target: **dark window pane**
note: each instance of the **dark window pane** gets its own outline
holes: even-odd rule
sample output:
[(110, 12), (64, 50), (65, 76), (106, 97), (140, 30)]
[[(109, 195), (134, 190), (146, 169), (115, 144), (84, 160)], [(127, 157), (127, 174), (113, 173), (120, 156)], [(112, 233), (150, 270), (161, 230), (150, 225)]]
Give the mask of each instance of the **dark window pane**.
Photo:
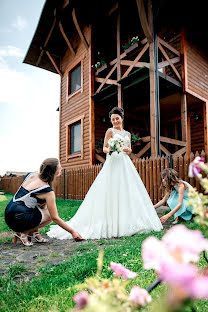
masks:
[(71, 88), (70, 93), (74, 93), (76, 91), (81, 88), (81, 64), (77, 67), (72, 71), (71, 70), (70, 76)]
[(81, 123), (79, 120), (79, 122), (72, 125), (71, 124), (70, 131), (70, 154), (80, 153), (81, 151)]

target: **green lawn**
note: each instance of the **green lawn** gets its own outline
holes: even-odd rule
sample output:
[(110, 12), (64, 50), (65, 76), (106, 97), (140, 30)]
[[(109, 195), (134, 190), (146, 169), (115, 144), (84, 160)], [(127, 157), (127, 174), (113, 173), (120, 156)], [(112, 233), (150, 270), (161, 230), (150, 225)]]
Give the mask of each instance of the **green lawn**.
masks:
[[(103, 239), (96, 241), (90, 241), (86, 244), (78, 246), (69, 260), (58, 266), (51, 267), (41, 267), (39, 276), (34, 277), (32, 281), (19, 283), (14, 278), (18, 271), (24, 270), (24, 267), (14, 268), (10, 267), (10, 272), (7, 278), (0, 278), (0, 311), (8, 312), (11, 311), (52, 311), (68, 311), (73, 305), (72, 298), (75, 292), (69, 288), (79, 283), (83, 282), (85, 278), (95, 274), (96, 270), (96, 261), (98, 254), (99, 248), (104, 247), (104, 264), (102, 276), (107, 278), (111, 276), (113, 271), (109, 270), (110, 261), (119, 262), (128, 268), (138, 273), (138, 277), (131, 282), (130, 287), (135, 284), (145, 288), (157, 277), (152, 270), (147, 271), (142, 268), (141, 251), (141, 245), (144, 239), (150, 235), (154, 235), (160, 239), (164, 235), (165, 231), (158, 233), (140, 234), (115, 240), (107, 240)], [(62, 218), (67, 220), (75, 213), (81, 202), (77, 201), (64, 200), (58, 199), (57, 204), (59, 214)], [(2, 233), (9, 230), (5, 224), (3, 218), (4, 211), (6, 204), (12, 196), (8, 194), (4, 196), (0, 196), (0, 215), (1, 219), (0, 226), (0, 232)], [(152, 291), (152, 297), (157, 300), (166, 289), (166, 285), (161, 285)], [(204, 301), (199, 302), (195, 302), (195, 310), (203, 312), (208, 310), (208, 304)], [(189, 223), (188, 228), (195, 229), (198, 227), (193, 223)], [(203, 267), (207, 265), (204, 260), (201, 256), (200, 265)], [(152, 311), (150, 305), (144, 308), (144, 311)], [(0, 247), (3, 248), (3, 240)], [(6, 239), (11, 241), (11, 238)]]

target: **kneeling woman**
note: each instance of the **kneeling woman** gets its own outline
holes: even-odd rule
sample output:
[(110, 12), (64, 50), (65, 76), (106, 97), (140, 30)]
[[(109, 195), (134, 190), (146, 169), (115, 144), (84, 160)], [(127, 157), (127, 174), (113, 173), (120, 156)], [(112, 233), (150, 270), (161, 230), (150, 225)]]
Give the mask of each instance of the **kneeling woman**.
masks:
[(5, 220), (7, 224), (15, 233), (14, 243), (16, 243), (18, 237), (25, 246), (32, 246), (32, 242), (28, 240), (28, 237), (32, 237), (37, 241), (41, 243), (49, 242), (48, 240), (43, 238), (38, 231), (41, 228), (49, 224), (53, 221), (72, 235), (75, 240), (79, 240), (82, 239), (79, 233), (78, 233), (66, 224), (59, 216), (57, 210), (54, 192), (52, 188), (52, 184), (56, 176), (60, 175), (61, 171), (61, 166), (59, 160), (55, 158), (49, 158), (44, 160), (40, 167), (40, 173), (31, 173), (27, 175), (19, 189), (7, 206), (5, 212)]
[(192, 216), (192, 212), (193, 208), (189, 206), (187, 206), (188, 196), (188, 192), (191, 185), (183, 180), (179, 179), (178, 174), (175, 170), (170, 168), (166, 168), (161, 172), (162, 184), (165, 187), (166, 191), (164, 198), (156, 204), (154, 205), (155, 209), (163, 205), (167, 202), (168, 205), (171, 210), (168, 214), (165, 215), (160, 218), (162, 224), (165, 223), (173, 214), (175, 220), (173, 224), (177, 223), (179, 217), (186, 221), (187, 221), (191, 220)]

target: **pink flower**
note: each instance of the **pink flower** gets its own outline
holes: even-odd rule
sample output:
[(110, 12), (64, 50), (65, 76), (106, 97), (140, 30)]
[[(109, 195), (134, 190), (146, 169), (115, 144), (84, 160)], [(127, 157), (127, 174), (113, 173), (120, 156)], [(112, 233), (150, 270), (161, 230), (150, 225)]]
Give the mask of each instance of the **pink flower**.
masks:
[(150, 269), (154, 269), (157, 273), (160, 273), (161, 265), (162, 262), (165, 261), (173, 263), (173, 261), (175, 261), (171, 255), (169, 254), (167, 249), (161, 241), (159, 241), (156, 237), (150, 236), (152, 237), (149, 237), (143, 242), (142, 247), (142, 251), (143, 267), (148, 270)]
[(160, 277), (161, 279), (169, 284), (177, 286), (181, 286), (185, 287), (191, 283), (196, 276), (198, 270), (197, 266), (190, 264), (183, 264), (175, 262), (174, 266), (173, 264), (167, 262), (163, 262), (161, 265)]
[(135, 302), (141, 306), (145, 306), (146, 304), (151, 302), (152, 299), (148, 292), (144, 289), (141, 288), (137, 286), (133, 286), (129, 295), (129, 298), (130, 300)]
[(161, 269), (160, 276), (163, 281), (168, 283), (170, 285), (179, 287), (183, 289), (183, 290), (187, 295), (187, 297), (194, 299), (207, 299), (208, 297), (208, 276), (204, 275), (200, 275), (198, 272), (198, 268), (196, 265), (175, 263), (174, 267), (170, 264), (168, 263), (164, 263), (161, 265)]
[(198, 177), (199, 179), (203, 176), (200, 174), (201, 170), (201, 162), (202, 164), (204, 162), (204, 158), (202, 157), (197, 156), (194, 160), (194, 161), (190, 163), (189, 168), (188, 176), (191, 177)]
[(189, 288), (190, 296), (195, 299), (208, 299), (208, 276), (206, 276), (200, 275), (196, 277), (189, 286)]
[(169, 252), (170, 253), (174, 255), (174, 254), (178, 253), (178, 256), (180, 253), (181, 262), (186, 263), (193, 262), (191, 261), (195, 262), (199, 260), (200, 254), (203, 250), (208, 250), (208, 240), (204, 238), (201, 232), (197, 230), (191, 230), (187, 229), (184, 225), (177, 225), (173, 227), (163, 236), (162, 241), (164, 244), (165, 248), (167, 248)]
[(110, 268), (115, 272), (116, 276), (121, 275), (122, 275), (123, 279), (134, 278), (137, 276), (137, 273), (133, 272), (128, 269), (126, 269), (123, 265), (119, 263), (111, 262), (110, 264)]
[(76, 303), (76, 307), (77, 309), (81, 309), (85, 307), (89, 300), (89, 295), (87, 291), (82, 291), (80, 292), (73, 297), (74, 302)]

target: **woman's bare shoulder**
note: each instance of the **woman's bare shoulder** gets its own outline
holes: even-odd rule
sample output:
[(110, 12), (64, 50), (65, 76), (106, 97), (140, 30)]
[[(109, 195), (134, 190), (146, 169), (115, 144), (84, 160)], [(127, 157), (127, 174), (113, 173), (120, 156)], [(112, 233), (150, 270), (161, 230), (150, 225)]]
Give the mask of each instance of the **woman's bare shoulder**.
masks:
[(112, 135), (112, 131), (113, 133), (112, 128), (108, 128), (106, 131), (106, 135)]
[(31, 173), (29, 177), (27, 178), (23, 184), (23, 187), (25, 187), (29, 189), (31, 189), (47, 185), (48, 183), (45, 182), (41, 180), (38, 173), (34, 172), (35, 173)]
[(178, 185), (178, 189), (182, 190), (185, 189), (185, 185), (184, 185), (183, 181), (179, 181)]

